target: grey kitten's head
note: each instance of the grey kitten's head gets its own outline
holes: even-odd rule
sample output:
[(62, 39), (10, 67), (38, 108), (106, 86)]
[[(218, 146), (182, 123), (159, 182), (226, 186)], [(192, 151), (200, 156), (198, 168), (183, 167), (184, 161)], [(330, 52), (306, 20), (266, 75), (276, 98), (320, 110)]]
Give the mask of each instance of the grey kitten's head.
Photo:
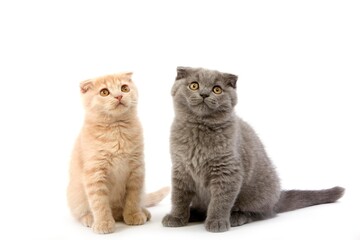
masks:
[(233, 109), (237, 102), (236, 87), (237, 76), (227, 73), (223, 73), (218, 71), (201, 68), (179, 67), (178, 66), (176, 80), (172, 89), (172, 94), (175, 107), (175, 111), (184, 114), (202, 119), (213, 119), (213, 120), (225, 117), (232, 113)]

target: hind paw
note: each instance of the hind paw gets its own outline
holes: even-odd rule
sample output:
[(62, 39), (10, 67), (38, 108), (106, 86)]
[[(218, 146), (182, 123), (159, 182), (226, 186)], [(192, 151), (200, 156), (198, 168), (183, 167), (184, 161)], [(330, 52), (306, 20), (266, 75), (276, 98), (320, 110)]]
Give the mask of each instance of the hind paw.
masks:
[(230, 219), (230, 223), (231, 227), (241, 226), (242, 225), (248, 222), (248, 218), (243, 214), (239, 212), (232, 212), (231, 215)]
[(164, 227), (179, 227), (187, 225), (187, 221), (183, 218), (174, 217), (173, 215), (169, 214), (163, 218), (162, 223)]
[(93, 217), (91, 213), (89, 213), (85, 215), (79, 219), (82, 224), (87, 227), (91, 227), (93, 223)]
[(129, 214), (124, 214), (124, 222), (129, 225), (141, 225), (145, 223), (149, 218), (148, 212), (140, 211), (135, 213)]
[(142, 208), (142, 212), (146, 215), (147, 219), (147, 221), (151, 219), (151, 214), (146, 208)]

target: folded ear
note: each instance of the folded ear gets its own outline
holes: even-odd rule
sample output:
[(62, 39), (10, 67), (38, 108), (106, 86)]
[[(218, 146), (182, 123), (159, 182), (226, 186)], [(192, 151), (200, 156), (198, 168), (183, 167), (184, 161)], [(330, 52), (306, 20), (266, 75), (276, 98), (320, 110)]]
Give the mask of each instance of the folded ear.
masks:
[(134, 72), (125, 72), (124, 75), (128, 76), (130, 79), (132, 77), (133, 73)]
[(177, 73), (176, 80), (182, 79), (187, 77), (189, 74), (189, 72), (191, 68), (187, 67), (179, 67), (181, 66), (177, 67)]
[(128, 78), (127, 79), (127, 80), (132, 81), (132, 78), (133, 72), (123, 72), (118, 75), (123, 78), (124, 77)]
[(237, 82), (238, 76), (232, 74), (224, 73), (222, 74), (224, 79), (227, 83), (230, 86), (234, 88), (236, 88), (236, 84)]
[(91, 80), (84, 80), (86, 81), (82, 81), (80, 84), (80, 87), (81, 93), (85, 93), (94, 86), (93, 85), (93, 84)]

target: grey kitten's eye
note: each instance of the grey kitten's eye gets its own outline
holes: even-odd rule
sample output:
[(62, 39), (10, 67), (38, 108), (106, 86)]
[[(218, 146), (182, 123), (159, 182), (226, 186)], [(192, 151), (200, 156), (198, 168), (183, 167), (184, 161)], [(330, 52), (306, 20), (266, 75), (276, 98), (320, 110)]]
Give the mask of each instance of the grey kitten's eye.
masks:
[(130, 87), (128, 85), (124, 85), (121, 87), (121, 91), (124, 92), (129, 92), (130, 91)]
[(100, 90), (100, 95), (104, 97), (109, 95), (110, 93), (110, 91), (106, 88)]
[(216, 94), (221, 94), (223, 90), (222, 89), (220, 86), (216, 86), (213, 88), (213, 92)]
[(192, 82), (189, 86), (190, 89), (193, 90), (198, 90), (199, 88), (199, 84), (196, 82)]

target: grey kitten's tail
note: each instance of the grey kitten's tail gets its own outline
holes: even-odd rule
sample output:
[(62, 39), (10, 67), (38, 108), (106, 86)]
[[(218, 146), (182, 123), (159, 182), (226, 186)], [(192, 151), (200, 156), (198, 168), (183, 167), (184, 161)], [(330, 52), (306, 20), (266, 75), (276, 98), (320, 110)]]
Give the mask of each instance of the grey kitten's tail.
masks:
[(153, 206), (157, 204), (161, 201), (167, 196), (170, 191), (170, 187), (164, 187), (159, 190), (151, 193), (146, 194), (145, 196), (144, 203), (145, 207), (149, 207)]
[(341, 187), (333, 187), (335, 188), (320, 190), (296, 190), (282, 191), (281, 194), (280, 199), (275, 207), (275, 212), (280, 213), (295, 210), (297, 209), (315, 205), (328, 203), (332, 203), (336, 201), (343, 196), (345, 189)]

